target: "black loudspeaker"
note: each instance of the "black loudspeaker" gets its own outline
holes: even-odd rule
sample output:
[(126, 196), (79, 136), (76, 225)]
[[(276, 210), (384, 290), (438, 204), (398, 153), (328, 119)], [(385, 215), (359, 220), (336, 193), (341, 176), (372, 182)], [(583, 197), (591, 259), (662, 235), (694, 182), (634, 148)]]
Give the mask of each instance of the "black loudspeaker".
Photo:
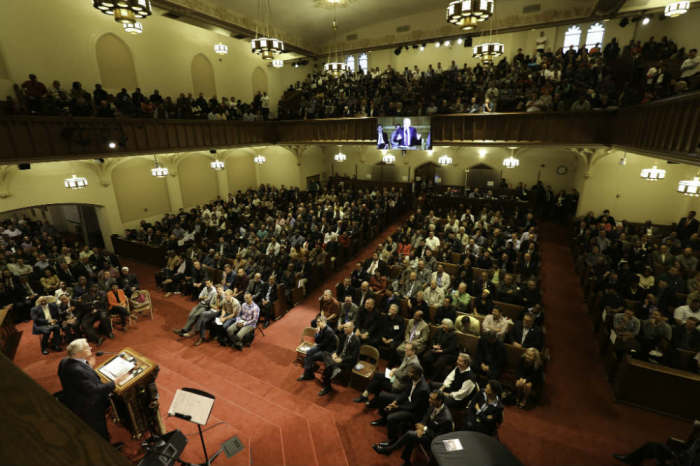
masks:
[(467, 36), (464, 40), (464, 47), (471, 47), (472, 45), (472, 36)]
[(27, 170), (31, 169), (31, 164), (29, 163), (19, 163), (18, 166), (19, 170)]
[(157, 441), (153, 442), (149, 448), (149, 452), (140, 461), (137, 466), (172, 466), (179, 457), (186, 445), (188, 441), (184, 434), (179, 430), (174, 430), (164, 435)]

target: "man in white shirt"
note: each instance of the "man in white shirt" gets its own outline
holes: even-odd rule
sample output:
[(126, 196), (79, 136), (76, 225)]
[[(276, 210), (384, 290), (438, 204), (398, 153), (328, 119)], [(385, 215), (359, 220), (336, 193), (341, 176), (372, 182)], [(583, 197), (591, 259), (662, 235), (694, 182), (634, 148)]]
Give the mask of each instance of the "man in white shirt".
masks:
[(696, 298), (691, 300), (689, 304), (681, 306), (675, 309), (674, 314), (674, 318), (678, 325), (684, 325), (686, 321), (689, 317), (694, 317), (700, 321), (700, 298)]
[(681, 66), (681, 79), (687, 80), (695, 76), (700, 70), (700, 60), (697, 56), (697, 49), (693, 49), (689, 51), (689, 56), (683, 62)]
[(445, 295), (450, 286), (450, 276), (444, 269), (443, 265), (439, 263), (437, 266), (437, 270), (432, 274), (431, 281), (436, 281), (437, 285), (443, 292)]
[(505, 336), (513, 322), (508, 318), (503, 316), (498, 308), (493, 308), (492, 312), (483, 319), (482, 326), (482, 334), (488, 332), (494, 332), (499, 340), (503, 341)]
[(476, 382), (476, 375), (470, 370), (471, 357), (466, 353), (460, 353), (457, 359), (456, 366), (446, 377), (439, 388), (445, 395), (445, 404), (452, 410), (464, 409), (474, 393), (478, 393), (479, 388)]
[(2, 233), (10, 238), (14, 238), (19, 236), (23, 233), (14, 225), (9, 225)]
[(425, 243), (428, 248), (432, 251), (435, 252), (440, 246), (440, 239), (435, 236), (433, 231), (430, 231), (429, 234), (428, 238), (425, 239)]

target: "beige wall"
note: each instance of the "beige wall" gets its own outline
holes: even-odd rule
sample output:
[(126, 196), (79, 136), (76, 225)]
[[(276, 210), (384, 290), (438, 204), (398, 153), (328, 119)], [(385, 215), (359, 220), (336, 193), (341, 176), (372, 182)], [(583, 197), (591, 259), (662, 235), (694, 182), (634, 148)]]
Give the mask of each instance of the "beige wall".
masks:
[(165, 213), (171, 210), (171, 206), (166, 185), (166, 180), (153, 177), (150, 172), (154, 165), (153, 160), (138, 157), (126, 161), (114, 169), (112, 176), (112, 184), (117, 201), (122, 222), (126, 223), (148, 217)]
[[(180, 92), (194, 92), (191, 61), (198, 54), (204, 54), (212, 64), (217, 95), (251, 101), (253, 96), (253, 70), (259, 67), (261, 72), (267, 76), (269, 93), (274, 112), (282, 90), (305, 74), (303, 68), (295, 69), (288, 67), (278, 70), (269, 67), (267, 62), (250, 52), (250, 42), (236, 39), (154, 14), (143, 21), (145, 33), (135, 36), (123, 32), (122, 26), (114, 21), (113, 17), (98, 13), (89, 1), (67, 0), (0, 1), (0, 54), (7, 66), (9, 80), (4, 80), (0, 71), (0, 98), (10, 94), (12, 82), (22, 83), (29, 73), (35, 73), (48, 87), (55, 78), (66, 88), (74, 81), (81, 81), (84, 88), (92, 91), (94, 85), (102, 80), (97, 59), (96, 45), (99, 38), (106, 33), (113, 33), (129, 47), (133, 59), (137, 82), (145, 94), (149, 95), (156, 87), (165, 96), (177, 97)], [(229, 46), (229, 54), (221, 57), (214, 53), (213, 45), (221, 41)], [(128, 88), (132, 82), (122, 84)]]
[[(669, 224), (676, 221), (689, 210), (700, 210), (700, 203), (697, 198), (690, 198), (676, 193), (679, 180), (692, 178), (698, 172), (698, 167), (681, 164), (670, 164), (658, 159), (627, 153), (627, 162), (624, 166), (619, 163), (625, 153), (618, 151), (613, 151), (594, 165), (590, 171), (590, 176), (583, 185), (578, 210), (580, 215), (592, 210), (596, 214), (608, 208), (616, 219), (622, 219), (634, 222), (642, 222), (649, 219), (660, 224)], [(649, 168), (654, 165), (666, 170), (666, 178), (660, 181), (650, 182), (642, 179), (639, 174), (643, 168)]]
[(217, 198), (218, 194), (218, 185), (216, 172), (210, 168), (211, 159), (203, 154), (198, 154), (183, 159), (178, 166), (177, 172), (180, 179), (180, 186), (182, 194), (183, 206), (186, 210)]
[(252, 160), (254, 155), (244, 150), (230, 150), (225, 158), (226, 170), (228, 179), (229, 191), (233, 193), (257, 187), (256, 169)]

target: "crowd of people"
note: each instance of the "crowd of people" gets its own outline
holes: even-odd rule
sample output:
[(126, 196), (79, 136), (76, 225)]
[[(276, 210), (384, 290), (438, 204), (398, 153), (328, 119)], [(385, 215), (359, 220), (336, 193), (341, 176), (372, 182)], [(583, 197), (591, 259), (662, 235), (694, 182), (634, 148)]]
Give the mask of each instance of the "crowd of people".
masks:
[[(666, 37), (657, 42), (653, 37), (643, 44), (633, 41), (621, 49), (615, 37), (602, 50), (599, 43), (588, 51), (584, 46), (577, 50), (573, 46), (553, 52), (541, 49), (530, 55), (525, 55), (520, 48), (511, 61), (504, 57), (493, 65), (459, 66), (455, 60), (445, 67), (439, 62), (422, 71), (416, 64), (411, 70), (408, 66), (401, 71), (388, 66), (383, 71), (376, 67), (367, 73), (348, 73), (337, 79), (315, 70), (303, 81), (289, 87), (279, 104), (279, 119), (296, 119), (363, 116), (387, 116), (495, 112), (581, 111), (612, 109), (666, 97), (696, 88), (700, 82), (700, 61), (695, 50), (678, 49), (674, 42)], [(676, 72), (674, 63), (680, 63), (680, 72)]]
[[(579, 248), (579, 270), (587, 280), (588, 299), (597, 324), (609, 337), (607, 341), (619, 360), (626, 353), (643, 360), (669, 365), (686, 370), (697, 370), (700, 353), (700, 274), (698, 270), (698, 252), (700, 248), (699, 223), (693, 210), (670, 228), (658, 227), (648, 221), (641, 226), (618, 221), (606, 210), (598, 217), (589, 212), (576, 226), (575, 241)], [(689, 360), (681, 356), (684, 351), (697, 355)]]
[[(279, 103), (277, 118), (281, 120), (338, 117), (448, 114), (453, 113), (567, 111), (603, 110), (642, 103), (698, 88), (700, 84), (700, 60), (695, 49), (685, 50), (666, 37), (657, 42), (653, 37), (643, 44), (633, 40), (622, 48), (614, 37), (603, 49), (599, 44), (589, 50), (585, 47), (551, 50), (538, 47), (532, 55), (525, 55), (520, 48), (511, 61), (504, 57), (494, 64), (458, 65), (454, 59), (446, 68), (439, 62), (421, 71), (417, 66), (400, 71), (388, 66), (383, 71), (376, 67), (367, 71), (348, 72), (337, 78), (321, 72), (317, 64), (307, 78), (287, 88)], [(270, 119), (270, 96), (265, 92), (258, 92), (250, 103), (231, 97), (206, 96), (181, 93), (178, 97), (164, 96), (156, 89), (149, 95), (138, 88), (132, 91), (122, 88), (116, 95), (108, 92), (98, 82), (90, 92), (77, 80), (67, 89), (56, 79), (48, 87), (31, 73), (28, 79), (16, 88), (16, 97), (9, 96), (0, 106), (0, 114), (22, 114), (155, 118), (161, 119), (262, 120)]]
[[(371, 425), (387, 427), (387, 441), (373, 446), (378, 453), (386, 454), (403, 447), (402, 458), (409, 463), (412, 450), (419, 444), (454, 428), (478, 431), (493, 435), (502, 421), (504, 399), (523, 408), (534, 406), (540, 394), (543, 381), (544, 315), (539, 287), (539, 246), (534, 215), (528, 208), (503, 210), (495, 199), (491, 206), (476, 210), (462, 206), (459, 210), (448, 207), (426, 213), (420, 208), (398, 229), (385, 240), (367, 260), (357, 263), (353, 272), (332, 290), (325, 290), (319, 301), (319, 312), (310, 325), (316, 329), (313, 346), (306, 351), (301, 381), (313, 379), (317, 363), (323, 362), (321, 397), (332, 391), (332, 381), (343, 373), (363, 364), (360, 354), (361, 345), (373, 346), (386, 363), (387, 371), (376, 371), (364, 392), (354, 400), (380, 415)], [(523, 350), (513, 381), (503, 380), (506, 361), (506, 343)], [(460, 343), (459, 334), (479, 336), (476, 350), (470, 355)], [(520, 305), (519, 315), (512, 319), (504, 316), (498, 306)]]
[(259, 319), (266, 328), (274, 319), (274, 307), (278, 299), (283, 297), (288, 306), (294, 304), (295, 289), (302, 297), (328, 264), (338, 260), (345, 250), (373, 237), (388, 218), (406, 207), (409, 201), (404, 192), (394, 188), (377, 191), (355, 190), (329, 184), (326, 189), (303, 191), (296, 188), (274, 188), (263, 185), (257, 190), (249, 190), (187, 211), (183, 209), (177, 214), (167, 214), (153, 225), (143, 221), (137, 230), (127, 231), (126, 239), (166, 248), (166, 265), (156, 274), (156, 282), (166, 293), (166, 297), (173, 293), (182, 293), (197, 301), (182, 328), (174, 330), (181, 337), (199, 336), (194, 345), (216, 338), (222, 344), (240, 349), (252, 336)]
[(114, 338), (113, 315), (119, 316), (120, 330), (127, 331), (130, 317), (130, 296), (140, 287), (137, 278), (127, 267), (122, 267), (117, 257), (96, 247), (92, 248), (79, 242), (72, 242), (48, 223), (23, 217), (16, 220), (6, 220), (0, 224), (0, 308), (12, 304), (12, 315), (15, 321), (33, 320), (32, 333), (40, 335), (40, 347), (43, 354), (48, 354), (50, 349), (61, 351), (63, 346), (84, 335), (99, 346), (105, 338)]

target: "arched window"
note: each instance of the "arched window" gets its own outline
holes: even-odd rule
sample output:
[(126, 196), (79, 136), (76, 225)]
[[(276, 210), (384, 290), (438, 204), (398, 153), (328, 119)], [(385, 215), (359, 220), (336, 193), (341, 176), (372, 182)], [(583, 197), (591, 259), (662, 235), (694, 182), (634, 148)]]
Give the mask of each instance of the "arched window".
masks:
[(346, 58), (346, 65), (349, 71), (354, 73), (355, 71), (355, 57), (351, 55)]
[(574, 50), (578, 51), (582, 31), (579, 27), (574, 25), (569, 28), (566, 32), (564, 37), (563, 50), (565, 52), (569, 49), (570, 45), (574, 47)]
[(365, 74), (369, 73), (368, 72), (368, 57), (366, 53), (362, 53), (359, 57), (359, 69)]
[(600, 23), (595, 23), (588, 28), (586, 38), (586, 49), (589, 51), (598, 44), (602, 45), (605, 31), (605, 27)]

